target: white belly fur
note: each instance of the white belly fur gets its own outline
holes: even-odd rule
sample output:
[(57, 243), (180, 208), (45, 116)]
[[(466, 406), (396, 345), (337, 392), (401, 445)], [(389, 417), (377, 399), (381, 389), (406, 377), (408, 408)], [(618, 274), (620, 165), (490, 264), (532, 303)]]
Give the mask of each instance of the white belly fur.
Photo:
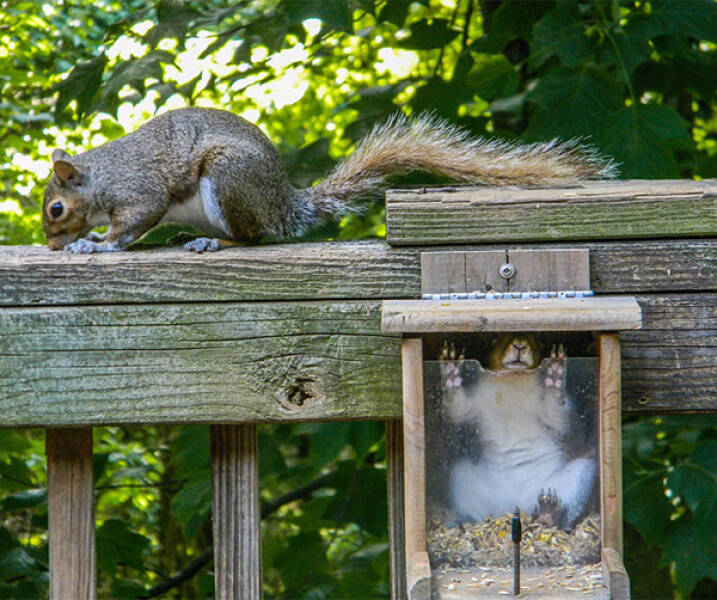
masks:
[(196, 193), (183, 202), (171, 205), (168, 211), (161, 220), (162, 223), (170, 222), (190, 225), (209, 235), (216, 237), (231, 237), (229, 228), (223, 216), (221, 209), (213, 191), (211, 180), (203, 176), (199, 181), (199, 188)]

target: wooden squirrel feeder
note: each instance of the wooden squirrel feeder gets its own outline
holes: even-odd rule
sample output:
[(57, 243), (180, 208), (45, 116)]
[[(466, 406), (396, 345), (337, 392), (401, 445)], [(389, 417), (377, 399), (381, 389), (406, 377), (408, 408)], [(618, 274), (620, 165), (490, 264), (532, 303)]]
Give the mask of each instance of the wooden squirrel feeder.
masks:
[[(594, 598), (620, 600), (629, 598), (629, 581), (622, 562), (620, 341), (618, 331), (641, 328), (642, 312), (633, 296), (593, 296), (589, 289), (589, 250), (554, 250), (425, 252), (421, 255), (423, 300), (384, 300), (382, 310), (382, 331), (404, 334), (402, 349), (404, 409), (405, 550), (407, 594), (411, 600), (428, 599), (454, 600), (516, 594), (526, 598)], [(591, 474), (590, 488), (580, 491), (582, 501), (573, 512), (585, 515), (591, 487), (599, 518), (585, 521), (594, 527), (595, 557), (590, 567), (572, 559), (561, 565), (560, 552), (552, 552), (549, 562), (533, 555), (519, 585), (520, 566), (499, 566), (491, 556), (510, 549), (511, 508), (484, 517), (480, 496), (486, 495), (486, 506), (501, 497), (500, 469), (496, 476), (480, 441), (491, 424), (477, 416), (477, 433), (459, 452), (464, 458), (454, 458), (446, 451), (459, 428), (435, 430), (446, 412), (459, 421), (474, 423), (466, 414), (486, 414), (488, 403), (504, 406), (500, 418), (507, 419), (495, 435), (500, 441), (504, 425), (509, 432), (512, 420), (526, 422), (532, 396), (526, 395), (506, 400), (513, 408), (505, 409), (503, 396), (479, 397), (476, 390), (491, 389), (490, 377), (517, 377), (505, 370), (494, 374), (453, 352), (444, 363), (424, 362), (424, 336), (439, 333), (499, 334), (509, 332), (532, 335), (541, 332), (596, 332), (597, 358), (572, 361), (561, 357), (529, 370), (538, 385), (550, 380), (550, 369), (567, 370), (560, 383), (561, 392), (535, 392), (557, 400), (540, 411), (563, 410), (571, 373), (582, 363), (592, 370), (592, 415), (588, 419), (595, 427), (591, 459), (566, 460), (565, 473), (574, 465)], [(571, 476), (560, 474), (546, 479), (547, 486), (534, 496), (552, 499), (551, 481), (566, 481), (573, 486)], [(546, 539), (559, 531), (557, 527), (543, 530), (537, 521), (528, 527), (528, 535)], [(574, 520), (561, 526), (573, 532), (561, 532), (562, 539), (589, 534)], [(428, 505), (430, 496), (443, 498), (443, 513)], [(520, 520), (517, 511), (512, 520), (513, 538), (520, 537)], [(528, 493), (529, 483), (512, 482), (517, 494)], [(572, 509), (556, 505), (563, 518)], [(535, 469), (530, 465), (522, 471), (530, 478)], [(519, 451), (507, 444), (504, 455)], [(495, 541), (479, 545), (492, 534)], [(441, 480), (448, 491), (440, 494)], [(578, 426), (565, 422), (568, 431)]]

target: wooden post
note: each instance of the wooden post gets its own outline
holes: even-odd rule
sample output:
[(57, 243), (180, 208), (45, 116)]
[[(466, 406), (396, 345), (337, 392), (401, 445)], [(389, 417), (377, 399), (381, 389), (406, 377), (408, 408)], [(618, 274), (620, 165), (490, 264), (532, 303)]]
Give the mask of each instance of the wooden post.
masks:
[(404, 462), (403, 439), (403, 424), (401, 420), (386, 421), (387, 482), (388, 496), (390, 557), (391, 595), (392, 600), (404, 600), (406, 596), (406, 578), (404, 541), (405, 537), (404, 518), (404, 485), (403, 472)]
[(402, 343), (403, 385), (404, 442), (405, 479), (404, 484), (406, 579), (407, 592), (409, 600), (431, 600), (431, 578), (430, 565), (426, 548), (425, 478), (425, 449), (422, 340), (418, 338), (405, 338)]
[(76, 429), (46, 429), (46, 442), (48, 495), (50, 600), (93, 600), (96, 596), (96, 575), (92, 435), (92, 428)]
[(627, 600), (629, 596), (629, 579), (622, 563), (623, 544), (622, 531), (621, 396), (620, 339), (618, 334), (603, 334), (598, 336), (598, 348), (600, 364), (599, 383), (599, 412), (600, 416), (599, 441), (600, 465), (601, 532), (602, 560), (604, 578), (612, 600)]
[(262, 581), (258, 465), (257, 437), (256, 426), (252, 424), (238, 425), (216, 425), (210, 427), (212, 467), (214, 551), (215, 573), (215, 595), (218, 600), (259, 600), (262, 596)]

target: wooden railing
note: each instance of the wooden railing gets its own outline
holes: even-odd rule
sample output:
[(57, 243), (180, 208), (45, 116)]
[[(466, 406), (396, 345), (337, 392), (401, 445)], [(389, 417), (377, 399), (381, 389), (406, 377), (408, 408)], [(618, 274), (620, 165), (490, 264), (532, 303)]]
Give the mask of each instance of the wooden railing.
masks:
[[(629, 182), (550, 191), (523, 190), (394, 192), (388, 194), (390, 246), (383, 242), (319, 243), (236, 248), (199, 256), (173, 248), (78, 256), (36, 247), (0, 247), (0, 427), (47, 427), (51, 597), (84, 599), (95, 596), (91, 453), (91, 427), (110, 424), (211, 423), (217, 597), (247, 600), (261, 596), (256, 423), (282, 421), (374, 419), (387, 421), (389, 497), (393, 598), (404, 598), (400, 336), (380, 332), (381, 300), (420, 297), (420, 254), (437, 243), (465, 249), (582, 247), (590, 250), (591, 286), (596, 293), (636, 295), (644, 313), (643, 329), (622, 334), (622, 409), (631, 414), (717, 411), (717, 348), (714, 344), (717, 300), (717, 186), (714, 182)], [(471, 204), (479, 195), (491, 194), (492, 202), (479, 217)]]

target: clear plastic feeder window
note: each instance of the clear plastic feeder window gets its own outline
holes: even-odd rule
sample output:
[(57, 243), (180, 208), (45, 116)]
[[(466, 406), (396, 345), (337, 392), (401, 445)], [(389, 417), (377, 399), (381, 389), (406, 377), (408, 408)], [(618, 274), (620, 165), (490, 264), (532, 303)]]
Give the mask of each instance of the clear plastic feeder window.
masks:
[(513, 593), (514, 546), (511, 540), (511, 525), (516, 507), (521, 515), (521, 595), (528, 597), (555, 597), (555, 592), (581, 592), (581, 598), (605, 598), (600, 571), (600, 538), (597, 406), (598, 358), (568, 358), (559, 347), (539, 361), (528, 338), (514, 337), (488, 359), (486, 369), (478, 361), (455, 359), (455, 355), (443, 356), (444, 360), (424, 362), (426, 433), (426, 485), (427, 549), (440, 598), (468, 598)]

